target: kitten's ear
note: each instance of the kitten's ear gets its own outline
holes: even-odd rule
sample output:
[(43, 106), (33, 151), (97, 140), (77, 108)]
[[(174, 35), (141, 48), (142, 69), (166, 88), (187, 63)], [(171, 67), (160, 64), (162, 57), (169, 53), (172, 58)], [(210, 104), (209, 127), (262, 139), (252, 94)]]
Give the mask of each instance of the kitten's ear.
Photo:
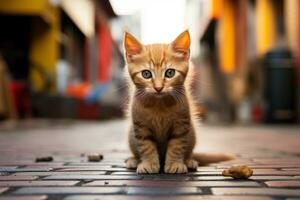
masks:
[(190, 48), (190, 35), (188, 30), (187, 30), (183, 32), (171, 43), (172, 49), (174, 51), (177, 53), (185, 55), (189, 54)]
[(133, 56), (141, 53), (143, 49), (143, 46), (134, 36), (127, 32), (125, 32), (124, 37), (124, 47), (126, 52), (126, 56), (132, 57)]

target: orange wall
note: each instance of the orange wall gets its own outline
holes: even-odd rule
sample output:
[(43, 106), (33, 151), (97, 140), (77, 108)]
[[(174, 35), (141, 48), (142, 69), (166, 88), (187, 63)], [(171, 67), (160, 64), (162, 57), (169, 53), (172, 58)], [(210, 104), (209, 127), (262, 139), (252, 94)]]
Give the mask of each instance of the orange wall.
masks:
[(256, 41), (257, 51), (258, 55), (262, 55), (272, 48), (276, 39), (276, 33), (275, 16), (275, 12), (273, 6), (274, 0), (259, 0), (257, 1), (256, 2), (256, 29), (257, 43)]
[(235, 65), (235, 32), (234, 21), (235, 23), (234, 16), (234, 0), (223, 0), (222, 3), (222, 11), (220, 15), (219, 34), (219, 41), (220, 47), (219, 45), (220, 64), (221, 70), (225, 73), (231, 73), (234, 71)]
[(213, 19), (218, 19), (220, 17), (221, 7), (222, 0), (211, 0), (211, 4), (210, 7), (211, 5), (210, 9), (211, 7), (210, 12), (210, 17)]
[(298, 37), (299, 27), (298, 20), (299, 22), (298, 16), (298, 12), (299, 12), (298, 8), (299, 0), (286, 0), (288, 1), (284, 1), (284, 11), (285, 27), (287, 39), (287, 41), (289, 45), (292, 49), (293, 51), (297, 51), (298, 49), (299, 38)]

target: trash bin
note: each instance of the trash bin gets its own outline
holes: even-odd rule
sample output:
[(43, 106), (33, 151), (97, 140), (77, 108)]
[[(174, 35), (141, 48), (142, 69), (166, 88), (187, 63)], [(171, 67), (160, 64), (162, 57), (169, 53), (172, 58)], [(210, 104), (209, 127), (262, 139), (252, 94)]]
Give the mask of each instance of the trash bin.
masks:
[(279, 123), (296, 122), (296, 80), (295, 65), (293, 61), (293, 57), (291, 51), (287, 48), (280, 47), (272, 50), (267, 53), (265, 57), (264, 76), (264, 91), (265, 105), (264, 118), (266, 123)]

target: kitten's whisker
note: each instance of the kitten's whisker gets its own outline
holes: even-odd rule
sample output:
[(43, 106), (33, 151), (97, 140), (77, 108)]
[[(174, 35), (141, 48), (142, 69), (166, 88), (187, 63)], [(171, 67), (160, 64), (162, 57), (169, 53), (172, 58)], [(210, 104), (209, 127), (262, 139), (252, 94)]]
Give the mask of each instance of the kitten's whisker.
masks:
[(175, 98), (176, 101), (182, 104), (184, 103), (184, 101), (182, 97), (184, 96), (184, 93), (180, 90), (179, 89), (174, 87), (174, 92), (170, 94)]

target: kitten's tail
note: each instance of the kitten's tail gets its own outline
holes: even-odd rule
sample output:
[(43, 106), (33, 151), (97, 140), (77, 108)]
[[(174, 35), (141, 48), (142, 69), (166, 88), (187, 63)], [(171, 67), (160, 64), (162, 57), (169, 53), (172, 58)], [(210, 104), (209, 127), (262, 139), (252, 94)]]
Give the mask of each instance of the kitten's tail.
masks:
[(211, 163), (215, 163), (225, 161), (233, 160), (236, 157), (232, 155), (223, 154), (219, 154), (205, 153), (193, 153), (192, 156), (192, 158), (196, 160), (198, 162), (199, 166), (202, 166), (207, 165)]

